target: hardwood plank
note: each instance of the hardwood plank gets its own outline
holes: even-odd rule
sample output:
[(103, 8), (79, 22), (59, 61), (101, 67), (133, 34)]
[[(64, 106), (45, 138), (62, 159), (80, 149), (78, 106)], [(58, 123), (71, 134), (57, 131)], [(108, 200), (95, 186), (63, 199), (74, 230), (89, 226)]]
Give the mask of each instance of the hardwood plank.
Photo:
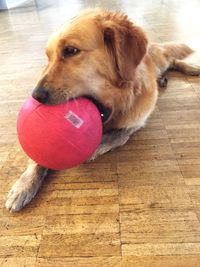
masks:
[(152, 205), (156, 206), (157, 204), (159, 207), (172, 208), (191, 208), (193, 207), (191, 201), (191, 200), (187, 191), (187, 188), (183, 187), (174, 186), (132, 186), (134, 187), (125, 188), (121, 188), (120, 191), (120, 204), (123, 205), (129, 205), (131, 204), (136, 205), (140, 205), (145, 208)]
[(27, 258), (17, 256), (15, 257), (9, 257), (11, 256), (4, 258), (0, 258), (0, 266), (3, 267), (14, 267), (12, 266), (19, 267), (25, 266), (28, 267), (35, 267), (36, 258), (32, 257), (25, 257)]
[(97, 234), (93, 233), (91, 234), (83, 233), (81, 234), (59, 234), (43, 235), (40, 245), (38, 256), (41, 257), (81, 257), (86, 256), (84, 257), (99, 256), (121, 256), (120, 245), (120, 238), (119, 233), (103, 233)]
[(15, 236), (23, 235), (27, 236), (29, 235), (33, 235), (37, 236), (42, 234), (46, 219), (44, 216), (37, 216), (35, 219), (31, 216), (24, 216), (23, 214), (17, 215), (10, 214), (12, 215), (4, 217), (6, 216), (0, 218), (0, 236), (10, 236), (8, 235)]
[(185, 243), (200, 242), (200, 227), (198, 218), (195, 212), (189, 211), (184, 211), (180, 212), (176, 210), (164, 210), (161, 208), (157, 208), (147, 209), (146, 211), (142, 211), (137, 208), (135, 213), (131, 212), (123, 212), (121, 215), (121, 232), (122, 230), (121, 238), (122, 244), (131, 244), (162, 243), (169, 243), (176, 242)]
[(199, 265), (200, 260), (200, 256), (192, 256), (194, 255), (188, 256), (179, 256), (173, 255), (175, 256), (149, 256), (141, 257), (129, 256), (123, 257), (122, 264), (123, 267), (131, 267), (135, 266), (140, 267), (166, 267), (198, 267)]
[(57, 266), (62, 267), (69, 267), (73, 266), (80, 267), (88, 267), (92, 266), (99, 267), (122, 267), (121, 262), (121, 257), (117, 256), (112, 256), (114, 257), (83, 257), (85, 258), (77, 257), (71, 257), (63, 258), (65, 257), (59, 258), (39, 258), (38, 257), (37, 262), (35, 267), (53, 267)]
[(29, 257), (35, 257), (37, 253), (41, 238), (41, 236), (39, 235), (18, 236), (17, 236), (16, 235), (14, 236), (0, 236), (0, 258), (6, 257), (4, 258), (11, 257), (19, 257), (19, 256), (24, 258)]
[(88, 234), (93, 233), (97, 234), (104, 233), (118, 233), (119, 231), (119, 214), (117, 213), (110, 213), (108, 214), (90, 214), (74, 215), (48, 216), (46, 219), (46, 224), (44, 228), (43, 235), (55, 234), (59, 233), (60, 234)]
[(199, 257), (200, 251), (200, 243), (175, 243), (169, 242), (171, 243), (155, 243), (135, 244), (126, 244), (122, 245), (122, 251), (123, 255), (145, 256), (151, 256), (156, 255), (160, 256), (165, 255), (163, 256), (174, 255), (197, 255), (197, 257)]

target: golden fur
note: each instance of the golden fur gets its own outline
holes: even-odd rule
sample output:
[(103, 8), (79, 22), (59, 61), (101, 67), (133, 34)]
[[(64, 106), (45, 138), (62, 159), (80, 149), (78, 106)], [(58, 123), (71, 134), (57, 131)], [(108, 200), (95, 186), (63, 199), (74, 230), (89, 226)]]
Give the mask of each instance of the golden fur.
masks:
[[(193, 51), (186, 46), (173, 44), (165, 45), (149, 45), (146, 35), (142, 29), (131, 23), (126, 15), (98, 9), (91, 9), (83, 12), (51, 37), (48, 42), (46, 52), (49, 62), (44, 70), (39, 83), (39, 87), (45, 87), (48, 91), (50, 95), (48, 104), (57, 104), (68, 99), (84, 95), (89, 95), (101, 102), (103, 105), (112, 109), (112, 116), (106, 124), (104, 128), (107, 130), (118, 128), (139, 127), (140, 122), (144, 117), (148, 117), (153, 110), (157, 99), (157, 79), (159, 75), (168, 69), (174, 58), (181, 58), (189, 54)], [(81, 52), (75, 56), (63, 59), (61, 53), (62, 49), (67, 46), (77, 47)]]
[[(169, 69), (175, 69), (187, 74), (196, 75), (200, 75), (200, 68), (189, 65), (181, 60), (193, 52), (190, 48), (182, 44), (153, 44), (149, 43), (145, 33), (138, 27), (130, 21), (126, 15), (98, 9), (93, 9), (84, 11), (78, 16), (74, 18), (66, 25), (49, 39), (46, 50), (48, 58), (48, 63), (43, 72), (36, 88), (33, 93), (33, 97), (46, 104), (58, 104), (71, 98), (75, 98), (79, 96), (89, 96), (96, 100), (111, 110), (111, 114), (104, 124), (104, 133), (101, 144), (93, 156), (93, 158), (126, 143), (132, 133), (144, 125), (147, 119), (154, 109), (156, 102), (158, 93), (157, 86), (157, 80), (162, 81), (164, 73)], [(23, 208), (34, 197), (48, 172), (48, 169), (38, 165), (31, 161), (27, 169), (13, 186), (8, 196), (6, 203), (6, 208), (12, 211), (17, 211)], [(75, 54), (71, 56), (66, 56), (66, 49), (75, 47)]]

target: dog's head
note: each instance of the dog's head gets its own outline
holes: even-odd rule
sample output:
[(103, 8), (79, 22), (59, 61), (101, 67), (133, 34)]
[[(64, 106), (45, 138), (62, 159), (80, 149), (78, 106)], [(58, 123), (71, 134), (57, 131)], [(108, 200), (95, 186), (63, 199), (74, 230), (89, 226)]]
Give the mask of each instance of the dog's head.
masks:
[(64, 27), (50, 38), (47, 45), (46, 52), (48, 59), (48, 64), (44, 69), (37, 86), (33, 92), (33, 97), (39, 101), (46, 104), (57, 104), (72, 98), (83, 96), (88, 96), (100, 103), (106, 108), (113, 110), (117, 108), (123, 100), (125, 90), (133, 89), (136, 70), (138, 65), (146, 53), (147, 40), (143, 31), (128, 20), (127, 16), (120, 13), (115, 13), (96, 9), (85, 11), (78, 16), (72, 19), (70, 23)]

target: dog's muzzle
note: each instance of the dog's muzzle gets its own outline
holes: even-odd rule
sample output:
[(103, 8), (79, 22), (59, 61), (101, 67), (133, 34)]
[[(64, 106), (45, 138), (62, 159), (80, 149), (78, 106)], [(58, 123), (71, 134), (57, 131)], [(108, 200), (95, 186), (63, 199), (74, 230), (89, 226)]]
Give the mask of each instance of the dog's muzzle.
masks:
[(43, 87), (37, 87), (33, 90), (32, 97), (35, 99), (39, 102), (44, 104), (48, 102), (49, 98), (49, 93), (47, 89)]

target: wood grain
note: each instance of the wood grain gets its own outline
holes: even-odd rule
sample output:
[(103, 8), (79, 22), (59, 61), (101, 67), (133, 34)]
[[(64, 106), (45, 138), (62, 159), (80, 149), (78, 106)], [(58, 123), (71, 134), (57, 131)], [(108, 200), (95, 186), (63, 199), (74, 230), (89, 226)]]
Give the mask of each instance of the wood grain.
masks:
[(121, 257), (116, 256), (112, 256), (112, 257), (77, 257), (57, 258), (39, 258), (37, 261), (36, 267), (55, 267), (59, 262), (59, 267), (69, 267), (73, 266), (80, 267), (85, 266), (83, 267), (88, 267), (92, 266), (99, 267), (105, 266), (106, 267), (121, 267)]
[(135, 266), (142, 267), (167, 267), (171, 266), (169, 267), (198, 267), (199, 265), (200, 257), (195, 255), (196, 256), (191, 255), (193, 256), (147, 256), (143, 257), (129, 256), (124, 257), (122, 262), (122, 266), (125, 267), (131, 267)]
[[(14, 181), (21, 175), (27, 163), (27, 159), (17, 141), (16, 128), (17, 113), (24, 100), (31, 92), (35, 86), (42, 67), (47, 63), (44, 51), (45, 44), (51, 32), (81, 9), (99, 3), (99, 1), (40, 1), (28, 1), (25, 7), (0, 13), (0, 185), (0, 267), (73, 267), (195, 267), (200, 267), (200, 77), (188, 77), (176, 72), (167, 73), (168, 85), (166, 90), (161, 90), (156, 108), (146, 126), (135, 134), (126, 145), (97, 159), (96, 161), (65, 171), (51, 173), (39, 193), (29, 206), (19, 213), (9, 213), (4, 207), (6, 195)], [(200, 3), (194, 0), (189, 1), (120, 1), (101, 1), (101, 6), (121, 10), (128, 13), (129, 17), (144, 28), (152, 41), (180, 41), (192, 44), (199, 52), (191, 58), (191, 62), (200, 64), (199, 46), (200, 27)]]

